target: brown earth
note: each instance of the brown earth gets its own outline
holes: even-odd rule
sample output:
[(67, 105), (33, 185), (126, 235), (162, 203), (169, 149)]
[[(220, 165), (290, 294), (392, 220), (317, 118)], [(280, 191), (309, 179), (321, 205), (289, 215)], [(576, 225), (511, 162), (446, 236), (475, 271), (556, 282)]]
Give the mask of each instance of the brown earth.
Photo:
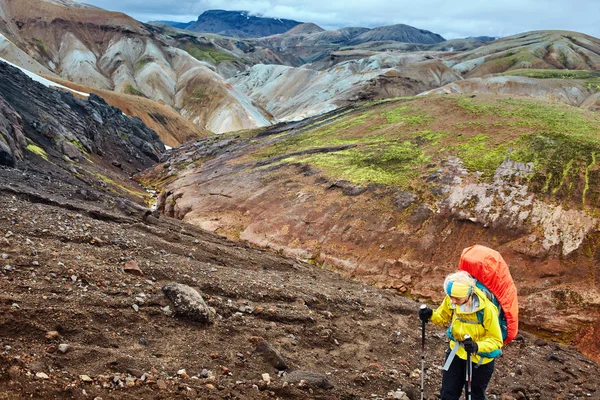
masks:
[[(420, 325), (415, 313), (419, 304), (410, 299), (247, 244), (233, 242), (168, 217), (158, 218), (131, 208), (113, 208), (113, 197), (90, 190), (87, 197), (76, 196), (78, 183), (51, 181), (33, 170), (28, 170), (24, 181), (22, 171), (0, 167), (0, 294), (0, 399), (36, 398), (41, 399), (268, 399), (392, 399), (392, 393), (400, 388), (413, 400), (419, 398), (420, 372)], [(505, 348), (505, 355), (499, 359), (488, 393), (504, 399), (599, 399), (600, 367), (569, 346), (544, 341), (526, 333)], [(165, 307), (173, 307), (162, 293), (161, 286), (174, 281), (196, 288), (216, 313), (213, 325), (204, 325), (166, 314)], [(425, 398), (434, 399), (440, 384), (439, 366), (445, 345), (443, 329), (427, 326)], [(282, 359), (289, 366), (285, 375), (275, 368)], [(280, 358), (263, 349), (275, 348)], [(322, 375), (308, 375), (300, 370)], [(305, 382), (293, 379), (304, 376)]]

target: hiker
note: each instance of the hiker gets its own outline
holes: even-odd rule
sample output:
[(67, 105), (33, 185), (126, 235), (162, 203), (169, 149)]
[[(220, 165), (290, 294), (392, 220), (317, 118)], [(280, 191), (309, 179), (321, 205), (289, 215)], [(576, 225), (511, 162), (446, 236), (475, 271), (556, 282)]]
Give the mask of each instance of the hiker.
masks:
[(439, 326), (449, 326), (447, 334), (450, 339), (450, 346), (446, 354), (440, 394), (442, 400), (458, 400), (466, 384), (467, 351), (472, 355), (471, 398), (475, 400), (486, 400), (485, 392), (494, 370), (494, 359), (501, 354), (501, 349), (503, 345), (503, 338), (498, 316), (498, 309), (476, 285), (475, 279), (468, 273), (464, 271), (458, 271), (447, 276), (443, 285), (446, 296), (441, 304), (435, 311), (427, 307), (419, 309), (419, 316), (422, 321), (426, 322), (430, 321)]

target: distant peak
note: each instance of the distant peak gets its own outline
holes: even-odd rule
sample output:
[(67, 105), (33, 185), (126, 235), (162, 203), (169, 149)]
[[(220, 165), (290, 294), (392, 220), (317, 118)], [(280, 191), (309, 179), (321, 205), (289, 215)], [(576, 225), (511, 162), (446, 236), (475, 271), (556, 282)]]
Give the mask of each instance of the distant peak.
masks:
[(296, 26), (285, 33), (288, 34), (308, 34), (317, 33), (325, 31), (324, 29), (313, 23), (304, 23)]
[(189, 25), (185, 29), (196, 32), (202, 32), (215, 33), (220, 35), (244, 38), (269, 36), (284, 33), (302, 22), (275, 17), (265, 17), (261, 14), (253, 14), (248, 11), (242, 10), (206, 10), (198, 17), (197, 21)]

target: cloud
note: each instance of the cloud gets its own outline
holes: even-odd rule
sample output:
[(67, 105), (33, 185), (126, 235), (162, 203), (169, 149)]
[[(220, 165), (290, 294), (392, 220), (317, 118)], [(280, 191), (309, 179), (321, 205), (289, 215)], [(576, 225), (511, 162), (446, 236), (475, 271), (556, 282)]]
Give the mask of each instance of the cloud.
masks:
[(523, 0), (467, 0), (451, 2), (444, 0), (377, 0), (361, 1), (339, 0), (180, 0), (176, 2), (161, 0), (88, 0), (84, 2), (109, 10), (123, 12), (143, 22), (151, 20), (169, 20), (184, 22), (195, 20), (202, 12), (212, 9), (243, 10), (269, 17), (285, 18), (305, 22), (312, 22), (326, 29), (338, 29), (343, 27), (358, 26), (370, 28), (401, 23), (438, 33), (448, 39), (471, 36), (505, 36), (535, 30), (569, 30), (586, 33), (596, 37), (600, 36), (600, 25), (597, 21), (598, 7), (596, 0)]

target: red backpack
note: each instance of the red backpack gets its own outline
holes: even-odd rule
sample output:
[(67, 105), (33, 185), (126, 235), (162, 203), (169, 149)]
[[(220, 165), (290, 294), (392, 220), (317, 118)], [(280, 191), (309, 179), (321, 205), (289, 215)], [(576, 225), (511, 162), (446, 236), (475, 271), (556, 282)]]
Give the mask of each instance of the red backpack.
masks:
[(465, 271), (472, 275), (477, 281), (477, 287), (483, 290), (493, 303), (498, 306), (500, 325), (505, 345), (514, 339), (518, 331), (518, 313), (517, 290), (510, 273), (508, 266), (501, 256), (499, 252), (481, 245), (474, 245), (463, 250), (461, 256), (458, 269)]

